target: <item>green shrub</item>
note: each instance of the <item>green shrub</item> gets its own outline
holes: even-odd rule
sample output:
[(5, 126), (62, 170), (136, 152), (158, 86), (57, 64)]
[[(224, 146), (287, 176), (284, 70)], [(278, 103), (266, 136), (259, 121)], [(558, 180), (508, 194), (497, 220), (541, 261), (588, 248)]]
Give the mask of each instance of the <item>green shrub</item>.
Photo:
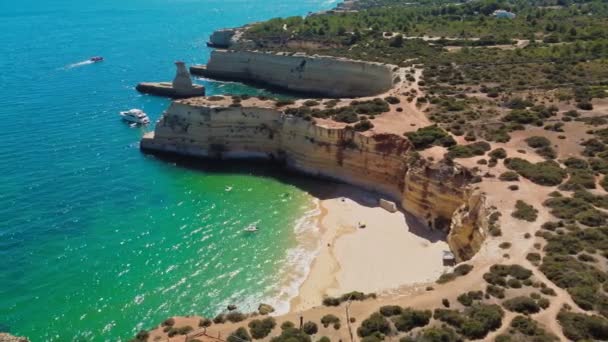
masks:
[[(458, 342), (462, 341), (462, 340), (453, 329), (443, 326), (445, 327), (430, 327), (422, 330), (419, 335), (421, 337), (416, 341), (431, 342)], [(399, 342), (404, 342), (403, 340)]]
[(464, 263), (456, 266), (453, 271), (455, 275), (462, 276), (467, 275), (473, 269), (473, 265), (472, 265)]
[(318, 328), (317, 324), (311, 321), (307, 321), (309, 322), (304, 323), (302, 327), (302, 330), (308, 335), (313, 335), (317, 333), (318, 332)]
[(517, 200), (515, 206), (515, 210), (512, 214), (512, 216), (518, 219), (533, 222), (537, 219), (538, 214), (538, 210), (533, 207), (533, 206), (528, 204), (521, 200)]
[[(311, 342), (311, 337), (299, 329), (291, 327), (287, 327), (284, 329), (282, 329), (281, 335), (271, 338), (270, 342)], [(238, 341), (228, 341), (231, 342), (240, 342)]]
[(433, 125), (418, 129), (416, 132), (411, 132), (405, 133), (406, 137), (411, 141), (415, 148), (420, 150), (424, 149), (429, 148), (436, 145), (441, 146), (447, 147), (455, 145), (456, 143), (452, 137), (445, 131), (436, 125)]
[(427, 310), (424, 311), (407, 308), (402, 311), (402, 313), (398, 316), (392, 319), (396, 329), (403, 332), (407, 332), (417, 327), (427, 326), (432, 315), (432, 312)]
[(340, 318), (332, 314), (326, 314), (321, 318), (321, 322), (324, 327), (327, 327), (332, 324), (338, 323), (340, 322)]
[(293, 105), (295, 102), (294, 100), (288, 99), (281, 99), (276, 101), (275, 104), (277, 107), (281, 107), (289, 105)]
[(369, 120), (367, 118), (356, 123), (354, 126), (355, 131), (361, 132), (366, 131), (373, 128), (374, 127), (373, 123)]
[(526, 178), (539, 185), (552, 186), (559, 185), (566, 176), (566, 171), (558, 166), (560, 165), (553, 161), (545, 161), (534, 164), (520, 158), (507, 158), (505, 161), (505, 166), (510, 169), (515, 171), (525, 178)]
[(538, 253), (532, 252), (527, 254), (526, 259), (534, 263), (535, 262), (539, 262), (541, 259), (541, 255)]
[(143, 342), (147, 341), (149, 336), (149, 332), (145, 330), (140, 330), (136, 335), (134, 340), (132, 341), (141, 342), (139, 341)]
[(484, 141), (479, 141), (470, 144), (464, 145), (455, 145), (448, 148), (447, 156), (452, 159), (457, 158), (467, 158), (484, 155), (485, 153), (491, 149), (490, 144)]
[(311, 107), (316, 106), (320, 104), (318, 101), (314, 100), (306, 100), (303, 104), (305, 105), (303, 106)]
[(539, 312), (541, 309), (535, 300), (529, 297), (522, 296), (519, 296), (503, 301), (503, 305), (507, 310), (516, 312), (524, 314), (533, 314)]
[(227, 314), (226, 315), (226, 319), (231, 322), (234, 323), (240, 322), (246, 319), (247, 317), (247, 315), (237, 311), (232, 311)]
[(520, 280), (513, 278), (509, 278), (507, 281), (507, 286), (511, 288), (520, 288), (522, 287), (522, 283)]
[(167, 331), (169, 337), (172, 337), (178, 335), (186, 335), (192, 331), (193, 331), (193, 328), (190, 326), (184, 326), (179, 328), (171, 327), (168, 332)]
[(481, 300), (483, 297), (483, 292), (481, 291), (469, 291), (469, 292), (461, 294), (457, 297), (457, 299), (462, 305), (466, 306), (470, 306), (472, 305), (474, 300)]
[(251, 336), (255, 339), (260, 339), (264, 338), (269, 335), (271, 331), (275, 328), (276, 322), (274, 318), (270, 317), (267, 317), (261, 320), (257, 319), (252, 320), (248, 324), (249, 330), (250, 328)]
[(536, 150), (536, 153), (545, 158), (546, 159), (553, 159), (557, 158), (557, 153), (553, 147), (547, 146), (548, 147), (543, 147)]
[(572, 191), (580, 189), (596, 189), (595, 181), (595, 177), (594, 173), (590, 170), (586, 169), (570, 169), (569, 172), (570, 176), (567, 182), (559, 186), (560, 190), (568, 191)]
[(453, 280), (458, 277), (461, 276), (468, 274), (473, 268), (473, 266), (468, 264), (460, 264), (454, 268), (453, 272), (445, 273), (441, 275), (437, 281), (438, 284), (441, 284), (446, 283)]
[(578, 103), (577, 102), (577, 107), (582, 110), (593, 110), (593, 104), (587, 101), (583, 101)]
[(385, 98), (385, 101), (389, 103), (390, 104), (396, 104), (400, 103), (400, 99), (394, 96), (389, 96)]
[(290, 328), (295, 328), (295, 326), (293, 322), (289, 321), (285, 321), (280, 325), (281, 330), (292, 329)]
[(505, 290), (501, 287), (493, 285), (489, 284), (491, 285), (487, 285), (486, 289), (486, 293), (493, 297), (497, 298), (502, 299), (505, 297)]
[(552, 144), (548, 138), (541, 136), (533, 136), (526, 139), (525, 140), (525, 141), (528, 145), (529, 146), (533, 148), (539, 148), (548, 147)]
[(352, 300), (361, 301), (365, 300), (369, 298), (376, 298), (376, 295), (373, 293), (366, 294), (361, 292), (355, 291), (344, 294), (337, 298), (331, 297), (327, 297), (323, 299), (323, 305), (328, 306), (337, 306), (346, 301)]
[(503, 159), (507, 157), (507, 154), (504, 148), (497, 148), (493, 150), (487, 154), (492, 158), (499, 159)]
[(212, 321), (210, 319), (206, 318), (201, 318), (199, 322), (199, 327), (208, 327), (212, 325)]
[(482, 339), (491, 331), (498, 329), (501, 325), (502, 319), (504, 312), (500, 306), (496, 305), (476, 304), (466, 308), (462, 313), (455, 310), (439, 309), (435, 309), (434, 318), (457, 328), (458, 332), (470, 339)]
[(536, 342), (544, 342), (557, 341), (558, 339), (556, 336), (545, 331), (545, 330), (538, 326), (537, 322), (528, 317), (517, 315), (511, 322), (510, 326), (514, 332), (524, 335), (524, 340), (530, 339)]
[(400, 306), (394, 305), (386, 305), (388, 306), (384, 306), (380, 307), (379, 311), (383, 316), (387, 317), (399, 315), (402, 313), (402, 309)]
[(562, 327), (562, 330), (565, 336), (570, 339), (575, 341), (590, 340), (608, 340), (608, 320), (598, 316), (575, 313), (562, 310), (557, 316), (558, 321)]
[(388, 334), (390, 331), (390, 325), (388, 320), (379, 313), (373, 313), (370, 317), (366, 319), (362, 322), (360, 327), (357, 329), (357, 333), (360, 337), (364, 337), (369, 336), (375, 333)]
[(589, 167), (589, 163), (586, 160), (574, 157), (568, 157), (564, 162), (564, 166), (565, 164), (568, 168), (575, 169), (586, 169)]

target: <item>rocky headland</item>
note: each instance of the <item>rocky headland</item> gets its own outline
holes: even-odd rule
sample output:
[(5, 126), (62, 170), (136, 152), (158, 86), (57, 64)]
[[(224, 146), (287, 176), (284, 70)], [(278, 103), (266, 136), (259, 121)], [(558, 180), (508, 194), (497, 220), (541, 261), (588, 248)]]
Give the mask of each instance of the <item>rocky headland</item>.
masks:
[(244, 50), (238, 50), (213, 50), (207, 65), (195, 65), (190, 68), (191, 74), (219, 80), (228, 80), (265, 85), (289, 91), (326, 97), (357, 97), (374, 95), (383, 93), (391, 89), (396, 81), (396, 65), (352, 60), (341, 58), (316, 55), (312, 56), (296, 53), (278, 53)]
[(141, 149), (148, 152), (174, 153), (188, 156), (219, 159), (238, 159), (249, 158), (273, 161), (302, 173), (336, 180), (361, 187), (380, 194), (400, 204), (402, 208), (432, 229), (439, 229), (449, 233), (448, 244), (458, 260), (468, 260), (478, 250), (485, 236), (487, 213), (483, 195), (475, 191), (472, 185), (473, 176), (468, 169), (448, 162), (431, 162), (422, 158), (415, 150), (408, 138), (391, 133), (369, 132), (358, 132), (349, 125), (334, 122), (318, 123), (284, 113), (287, 108), (277, 108), (273, 101), (254, 99), (245, 100), (237, 105), (232, 104), (229, 97), (197, 98), (174, 101), (159, 121), (154, 132), (146, 134), (141, 142)]

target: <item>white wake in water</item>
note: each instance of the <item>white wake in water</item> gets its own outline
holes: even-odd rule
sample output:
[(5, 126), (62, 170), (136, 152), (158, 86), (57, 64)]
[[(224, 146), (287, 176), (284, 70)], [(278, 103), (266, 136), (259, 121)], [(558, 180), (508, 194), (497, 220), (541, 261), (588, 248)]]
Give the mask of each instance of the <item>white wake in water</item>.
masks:
[(70, 69), (86, 65), (93, 64), (94, 62), (90, 60), (87, 60), (83, 61), (71, 64), (66, 66), (65, 69)]

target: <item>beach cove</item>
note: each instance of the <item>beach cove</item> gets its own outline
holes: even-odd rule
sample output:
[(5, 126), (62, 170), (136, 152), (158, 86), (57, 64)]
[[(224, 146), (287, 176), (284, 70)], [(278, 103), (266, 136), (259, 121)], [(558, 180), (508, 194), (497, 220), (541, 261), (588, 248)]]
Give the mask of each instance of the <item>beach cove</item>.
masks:
[[(118, 111), (142, 107), (155, 122), (169, 103), (167, 99), (137, 94), (133, 87), (142, 79), (166, 79), (174, 74), (173, 61), (180, 59), (190, 64), (205, 62), (209, 53), (204, 44), (213, 30), (278, 16), (296, 15), (333, 7), (326, 1), (283, 2), (215, 1), (146, 1), (90, 3), (83, 7), (70, 1), (48, 2), (29, 0), (16, 4), (0, 3), (2, 18), (0, 77), (5, 88), (0, 96), (3, 140), (0, 189), (0, 254), (4, 261), (0, 266), (0, 330), (27, 337), (34, 341), (118, 341), (175, 313), (214, 315), (229, 303), (238, 301), (243, 309), (254, 309), (259, 302), (278, 297), (277, 309), (294, 295), (300, 276), (284, 265), (298, 265), (307, 260), (298, 246), (296, 228), (312, 208), (310, 197), (291, 181), (279, 178), (273, 167), (238, 165), (210, 168), (208, 163), (196, 166), (164, 161), (140, 154), (137, 142), (148, 129), (131, 128), (119, 120)], [(206, 86), (208, 94), (231, 93), (259, 94), (263, 91), (238, 84), (197, 80)], [(244, 234), (242, 229), (255, 222), (264, 227), (255, 237)], [(106, 58), (103, 63), (89, 64), (87, 59), (100, 54)]]

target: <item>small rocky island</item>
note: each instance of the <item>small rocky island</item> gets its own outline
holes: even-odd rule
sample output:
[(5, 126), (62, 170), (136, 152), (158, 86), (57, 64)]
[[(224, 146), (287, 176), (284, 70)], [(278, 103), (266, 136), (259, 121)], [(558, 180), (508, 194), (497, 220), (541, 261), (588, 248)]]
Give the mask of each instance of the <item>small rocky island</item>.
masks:
[(144, 82), (140, 83), (136, 86), (136, 90), (143, 93), (173, 98), (186, 98), (205, 95), (205, 90), (204, 86), (193, 84), (189, 73), (184, 62), (180, 61), (175, 62), (176, 68), (176, 75), (172, 82)]

